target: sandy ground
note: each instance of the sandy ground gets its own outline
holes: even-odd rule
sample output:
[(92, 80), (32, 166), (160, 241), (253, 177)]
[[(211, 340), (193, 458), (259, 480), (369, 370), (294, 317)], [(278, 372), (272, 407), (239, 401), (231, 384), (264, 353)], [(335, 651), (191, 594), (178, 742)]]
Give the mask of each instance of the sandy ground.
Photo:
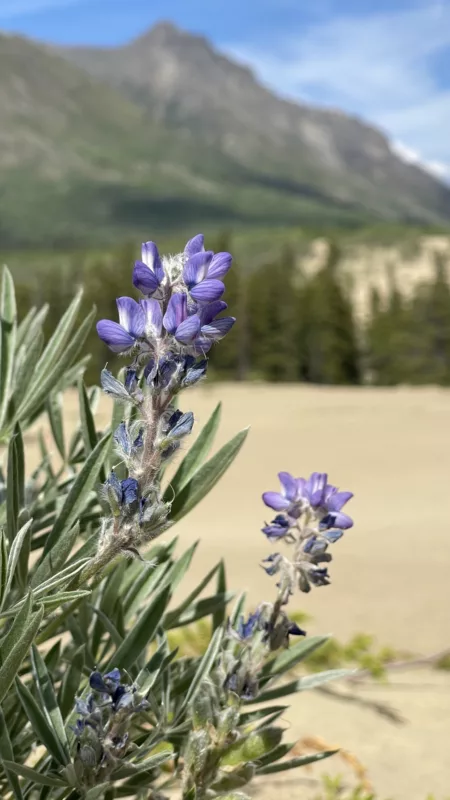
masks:
[[(264, 490), (277, 489), (276, 473), (283, 469), (304, 476), (315, 470), (327, 470), (332, 482), (356, 494), (348, 508), (356, 524), (335, 547), (331, 569), (333, 584), (293, 598), (293, 606), (313, 616), (307, 631), (333, 634), (341, 641), (360, 631), (374, 634), (380, 642), (425, 655), (450, 645), (448, 568), (450, 564), (450, 392), (438, 389), (336, 389), (293, 386), (215, 385), (192, 391), (184, 397), (183, 410), (193, 409), (199, 426), (205, 423), (217, 402), (223, 400), (223, 420), (216, 444), (220, 445), (241, 428), (251, 424), (250, 435), (238, 459), (216, 489), (176, 528), (182, 548), (198, 538), (201, 542), (183, 591), (188, 591), (221, 556), (226, 558), (230, 587), (248, 590), (252, 602), (273, 598), (273, 581), (259, 568), (259, 560), (274, 549), (259, 531), (268, 514), (259, 497)], [(365, 766), (379, 796), (405, 800), (424, 800), (429, 793), (442, 800), (449, 795), (450, 675), (429, 670), (393, 674), (388, 686), (363, 685), (358, 694), (371, 700), (387, 702), (403, 715), (404, 724), (395, 724), (367, 709), (333, 700), (314, 691), (297, 697), (285, 719), (291, 741), (306, 736), (318, 736), (355, 754)], [(294, 773), (258, 787), (257, 796), (264, 800), (276, 796), (281, 800), (315, 796), (319, 769)], [(322, 771), (348, 774), (339, 758), (324, 762)], [(76, 415), (76, 406), (68, 400), (68, 417)], [(109, 411), (105, 404), (100, 410), (100, 419)]]

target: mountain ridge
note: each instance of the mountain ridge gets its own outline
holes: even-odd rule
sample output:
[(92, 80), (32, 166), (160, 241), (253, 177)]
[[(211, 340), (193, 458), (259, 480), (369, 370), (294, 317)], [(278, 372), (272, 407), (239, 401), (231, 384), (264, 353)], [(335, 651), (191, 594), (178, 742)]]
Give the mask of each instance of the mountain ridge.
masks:
[[(110, 230), (121, 236), (152, 225), (176, 226), (176, 214), (213, 223), (268, 224), (323, 223), (346, 224), (373, 219), (447, 224), (450, 219), (450, 188), (418, 165), (405, 162), (393, 149), (385, 134), (367, 123), (338, 110), (313, 107), (279, 97), (261, 84), (251, 69), (228, 58), (203, 37), (188, 33), (165, 21), (118, 48), (60, 47), (20, 37), (0, 35), (0, 246), (6, 231), (15, 229), (20, 240), (22, 221), (7, 205), (26, 189), (24, 217), (41, 219), (36, 206), (41, 193), (55, 213), (57, 237), (104, 238)], [(69, 211), (72, 216), (72, 234), (69, 229)]]

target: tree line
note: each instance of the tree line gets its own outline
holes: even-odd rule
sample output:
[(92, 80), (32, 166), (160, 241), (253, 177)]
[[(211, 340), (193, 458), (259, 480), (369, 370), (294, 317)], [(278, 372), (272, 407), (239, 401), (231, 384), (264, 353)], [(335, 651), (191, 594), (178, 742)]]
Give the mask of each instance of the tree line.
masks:
[[(237, 317), (237, 323), (227, 337), (213, 348), (210, 358), (210, 376), (222, 380), (256, 380), (344, 385), (370, 384), (390, 386), (402, 383), (450, 385), (450, 290), (445, 262), (436, 258), (435, 274), (430, 281), (418, 285), (411, 297), (406, 300), (393, 279), (388, 296), (382, 298), (376, 290), (372, 291), (370, 314), (364, 324), (356, 323), (351, 297), (339, 275), (340, 252), (336, 245), (330, 244), (327, 262), (313, 275), (306, 277), (298, 267), (294, 253), (286, 246), (276, 259), (249, 271), (235, 264), (226, 277), (226, 300), (231, 314)], [(125, 245), (113, 254), (86, 257), (81, 267), (75, 256), (61, 272), (41, 275), (33, 282), (29, 275), (18, 283), (19, 315), (23, 316), (31, 305), (47, 302), (50, 306), (46, 324), (49, 335), (69, 303), (77, 285), (84, 285), (86, 310), (96, 304), (99, 318), (117, 319), (115, 301), (131, 282), (131, 267), (136, 255), (133, 245)], [(120, 363), (113, 354), (107, 354), (94, 329), (87, 344), (92, 357), (87, 373), (88, 384), (98, 381), (99, 372), (107, 359), (111, 368)], [(233, 250), (224, 234), (212, 245), (215, 250)]]

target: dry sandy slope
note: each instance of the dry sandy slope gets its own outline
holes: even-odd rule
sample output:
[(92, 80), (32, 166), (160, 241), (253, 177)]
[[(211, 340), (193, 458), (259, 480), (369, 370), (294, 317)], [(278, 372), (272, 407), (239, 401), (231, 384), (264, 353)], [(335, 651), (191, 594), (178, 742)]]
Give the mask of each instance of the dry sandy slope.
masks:
[[(356, 494), (349, 507), (356, 525), (334, 548), (335, 561), (331, 565), (333, 585), (293, 598), (293, 607), (303, 609), (314, 617), (308, 632), (331, 632), (342, 641), (357, 631), (373, 632), (380, 641), (425, 654), (450, 645), (449, 603), (450, 527), (450, 392), (438, 389), (336, 389), (295, 386), (217, 385), (193, 391), (183, 397), (182, 410), (193, 409), (199, 426), (204, 424), (219, 399), (223, 400), (223, 418), (218, 443), (222, 443), (238, 429), (251, 424), (250, 436), (236, 462), (216, 489), (177, 528), (183, 547), (197, 538), (201, 540), (194, 565), (184, 585), (187, 592), (219, 557), (226, 556), (230, 587), (248, 589), (253, 603), (273, 597), (273, 581), (258, 566), (260, 559), (274, 549), (259, 531), (266, 512), (260, 498), (262, 491), (277, 488), (276, 472), (284, 469), (303, 476), (314, 470), (328, 470), (332, 482)], [(298, 697), (286, 718), (293, 739), (316, 734), (355, 753), (366, 765), (378, 793), (401, 800), (423, 800), (429, 791), (441, 799), (449, 795), (450, 677), (440, 672), (396, 673), (389, 688), (368, 687), (359, 691), (374, 700), (386, 699), (403, 714), (406, 722), (400, 727), (366, 710), (310, 693)], [(286, 778), (263, 789), (261, 797), (289, 800), (310, 795), (317, 787), (299, 779), (299, 774), (288, 773)], [(342, 771), (342, 763), (334, 759), (323, 764), (327, 771)], [(77, 413), (71, 403), (68, 413)]]

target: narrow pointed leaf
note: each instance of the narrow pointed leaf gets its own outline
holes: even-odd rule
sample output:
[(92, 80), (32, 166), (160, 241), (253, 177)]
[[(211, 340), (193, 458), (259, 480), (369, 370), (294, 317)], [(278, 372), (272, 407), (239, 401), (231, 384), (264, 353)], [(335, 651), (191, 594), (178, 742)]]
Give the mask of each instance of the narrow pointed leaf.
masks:
[(80, 532), (80, 526), (78, 521), (66, 534), (64, 537), (60, 537), (50, 551), (46, 554), (38, 565), (31, 579), (30, 586), (34, 588), (45, 582), (53, 575), (57, 574), (64, 566), (75, 544)]
[(47, 401), (47, 412), (53, 437), (53, 438), (63, 461), (65, 460), (65, 444), (63, 423), (62, 402), (62, 396), (60, 392), (52, 392)]
[(33, 521), (31, 518), (18, 532), (11, 546), (8, 559), (6, 578), (5, 598), (6, 598), (11, 588), (13, 580), (21, 550), (28, 532), (32, 525)]
[(248, 429), (244, 429), (226, 444), (207, 462), (198, 470), (173, 501), (170, 516), (171, 521), (179, 520), (195, 507), (213, 488), (232, 463), (240, 450), (248, 433)]
[(219, 611), (223, 614), (226, 609), (227, 604), (233, 599), (234, 595), (231, 591), (227, 593), (215, 595), (201, 599), (184, 610), (176, 609), (167, 613), (164, 619), (164, 627), (166, 630), (190, 624), (211, 614)]
[[(224, 560), (222, 559), (218, 566), (217, 587), (217, 594), (225, 595), (227, 591), (226, 573)], [(226, 615), (226, 604), (216, 610), (213, 615), (213, 631), (225, 623)]]
[(43, 608), (41, 607), (39, 611), (32, 616), (22, 634), (12, 649), (6, 656), (0, 671), (0, 702), (2, 702), (15, 678), (18, 671), (37, 633), (43, 617)]
[(3, 763), (6, 769), (31, 782), (37, 784), (56, 788), (65, 787), (66, 783), (58, 778), (50, 775), (43, 774), (32, 768), (6, 760), (4, 760)]
[(331, 750), (329, 751), (325, 751), (306, 756), (296, 757), (292, 759), (269, 765), (258, 768), (256, 772), (257, 775), (264, 775), (273, 774), (308, 765), (325, 759), (337, 753), (339, 750)]
[(17, 323), (16, 318), (16, 307), (14, 285), (11, 274), (6, 266), (4, 265), (0, 287), (0, 431), (5, 422), (12, 386)]
[(171, 588), (169, 585), (159, 593), (139, 617), (135, 625), (129, 632), (109, 662), (106, 671), (116, 667), (123, 669), (128, 669), (133, 666), (138, 658), (147, 648), (153, 639), (156, 632), (161, 623), (163, 615), (171, 594)]
[(164, 499), (166, 502), (170, 500), (179, 493), (190, 480), (202, 464), (208, 453), (212, 445), (220, 421), (221, 411), (221, 402), (219, 402), (208, 421), (204, 426), (195, 441), (182, 461), (165, 492)]
[(292, 669), (314, 651), (328, 640), (329, 636), (315, 636), (313, 637), (307, 637), (293, 646), (286, 650), (266, 664), (261, 671), (261, 676), (263, 679), (284, 673)]
[(43, 659), (35, 645), (32, 645), (31, 654), (32, 671), (41, 705), (49, 725), (53, 730), (68, 760), (69, 760), (68, 746), (68, 742), (63, 720), (50, 675)]
[(14, 751), (10, 739), (8, 730), (2, 709), (0, 707), (0, 759), (2, 760), (9, 785), (15, 800), (23, 800), (23, 796), (17, 774), (12, 771), (7, 769), (5, 765), (5, 761), (14, 762)]
[(70, 761), (61, 742), (31, 693), (25, 685), (17, 677), (15, 683), (17, 693), (21, 704), (30, 723), (39, 741), (44, 744), (49, 752), (57, 762), (63, 766), (67, 765)]
[(30, 619), (34, 600), (32, 593), (30, 592), (27, 596), (21, 608), (15, 616), (11, 626), (7, 633), (3, 638), (1, 644), (1, 662), (4, 663), (8, 655), (13, 649), (20, 639), (27, 627)]
[(195, 675), (186, 694), (182, 708), (186, 708), (195, 698), (202, 687), (203, 682), (208, 676), (215, 663), (221, 644), (223, 636), (223, 632), (220, 628), (215, 631), (212, 637), (208, 647), (200, 662), (199, 666)]
[(63, 719), (65, 719), (72, 710), (75, 702), (75, 697), (77, 696), (83, 672), (85, 661), (85, 646), (81, 645), (75, 652), (71, 658), (70, 663), (64, 675), (60, 691), (59, 703)]
[(97, 436), (95, 424), (91, 408), (83, 380), (80, 378), (78, 382), (78, 390), (81, 426), (85, 452), (87, 454), (93, 450), (97, 442)]
[(155, 769), (174, 757), (174, 753), (170, 750), (166, 750), (157, 753), (144, 760), (124, 763), (113, 774), (114, 779), (120, 779)]
[(44, 554), (49, 552), (61, 536), (66, 534), (73, 526), (86, 507), (89, 499), (89, 495), (95, 485), (106, 454), (110, 436), (104, 436), (90, 454), (74, 482), (44, 547)]
[(76, 295), (68, 308), (62, 317), (48, 343), (43, 354), (36, 367), (36, 373), (39, 374), (42, 380), (51, 372), (53, 367), (65, 350), (74, 328), (81, 304), (83, 293), (81, 289)]

